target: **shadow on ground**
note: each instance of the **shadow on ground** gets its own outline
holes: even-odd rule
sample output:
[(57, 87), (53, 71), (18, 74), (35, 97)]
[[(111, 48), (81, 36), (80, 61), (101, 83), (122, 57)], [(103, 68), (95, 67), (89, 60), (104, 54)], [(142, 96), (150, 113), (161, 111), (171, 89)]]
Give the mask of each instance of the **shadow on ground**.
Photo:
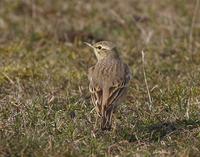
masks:
[(123, 135), (124, 140), (128, 140), (130, 142), (143, 141), (154, 142), (159, 141), (170, 135), (176, 134), (177, 136), (185, 131), (189, 131), (194, 129), (200, 127), (200, 120), (194, 120), (190, 119), (188, 120), (177, 120), (173, 122), (167, 122), (152, 124), (148, 126), (143, 126), (137, 131), (138, 133), (138, 135), (134, 132), (129, 133), (124, 136)]

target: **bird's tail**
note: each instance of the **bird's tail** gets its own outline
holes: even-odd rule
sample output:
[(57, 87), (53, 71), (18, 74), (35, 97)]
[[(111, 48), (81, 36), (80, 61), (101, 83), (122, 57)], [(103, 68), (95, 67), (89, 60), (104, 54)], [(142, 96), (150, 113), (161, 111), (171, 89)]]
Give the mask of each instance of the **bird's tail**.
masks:
[(112, 121), (113, 107), (108, 108), (110, 109), (105, 110), (102, 116), (101, 123), (101, 129), (104, 130), (111, 130), (112, 125)]

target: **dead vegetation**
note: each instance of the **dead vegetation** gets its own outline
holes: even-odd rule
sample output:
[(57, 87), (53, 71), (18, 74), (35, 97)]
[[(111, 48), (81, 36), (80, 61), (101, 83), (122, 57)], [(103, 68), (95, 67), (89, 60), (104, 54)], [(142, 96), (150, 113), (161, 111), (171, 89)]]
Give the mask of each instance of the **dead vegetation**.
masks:
[[(88, 1), (84, 0), (66, 1), (16, 0), (0, 0), (0, 7), (0, 129), (0, 156), (198, 156), (200, 152), (200, 63), (200, 21), (199, 0), (178, 0), (174, 1), (170, 0), (160, 1), (161, 0), (139, 1), (134, 0)], [(133, 76), (127, 100), (118, 110), (116, 123), (117, 129), (111, 132), (102, 133), (96, 138), (92, 138), (91, 131), (94, 121), (94, 114), (90, 112), (92, 108), (89, 97), (87, 75), (87, 69), (96, 62), (94, 56), (88, 48), (83, 45), (83, 41), (91, 42), (101, 40), (110, 40), (116, 43), (123, 53), (121, 54), (131, 68)], [(146, 55), (143, 63), (141, 54), (142, 49)], [(152, 107), (150, 112), (148, 104), (151, 97)], [(150, 99), (147, 89), (147, 85), (150, 95)]]

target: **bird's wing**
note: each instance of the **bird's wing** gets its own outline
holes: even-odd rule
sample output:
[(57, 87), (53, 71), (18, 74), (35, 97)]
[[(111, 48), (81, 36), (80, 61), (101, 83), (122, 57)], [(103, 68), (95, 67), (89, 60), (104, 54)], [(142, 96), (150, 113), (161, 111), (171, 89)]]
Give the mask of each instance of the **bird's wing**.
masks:
[(104, 110), (106, 110), (111, 107), (118, 102), (121, 97), (126, 93), (128, 84), (131, 78), (131, 74), (128, 66), (125, 64), (124, 76), (123, 79), (120, 79), (116, 81), (117, 80), (114, 80), (112, 85), (113, 86), (109, 87), (108, 91), (107, 98), (104, 98), (108, 100), (104, 101), (105, 103)]
[(126, 90), (125, 90), (127, 86), (126, 85), (124, 81), (118, 81), (120, 82), (116, 82), (113, 86), (109, 88), (108, 92), (108, 96), (106, 101), (105, 102), (104, 106), (104, 110), (106, 110), (116, 103), (117, 101), (118, 103), (119, 98), (123, 95)]
[(111, 86), (107, 86), (109, 87), (103, 91), (103, 99), (101, 112), (102, 118), (101, 127), (103, 130), (106, 129), (110, 129), (112, 122), (112, 117), (113, 111), (116, 107), (118, 103), (119, 104), (122, 101), (125, 96), (127, 89), (128, 83), (131, 78), (131, 76), (130, 72), (128, 68), (129, 67), (125, 65), (123, 70), (124, 73), (123, 74), (124, 78), (123, 76), (120, 80), (119, 77), (114, 77), (116, 78), (112, 80), (112, 84)]

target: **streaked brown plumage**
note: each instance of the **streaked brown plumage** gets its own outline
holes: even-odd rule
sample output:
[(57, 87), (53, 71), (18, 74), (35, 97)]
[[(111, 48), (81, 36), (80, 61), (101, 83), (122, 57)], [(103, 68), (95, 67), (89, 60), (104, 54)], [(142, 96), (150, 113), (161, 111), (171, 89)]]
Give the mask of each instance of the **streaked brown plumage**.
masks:
[(112, 125), (112, 115), (118, 104), (122, 101), (126, 94), (129, 81), (131, 77), (129, 67), (124, 63), (123, 62), (119, 56), (115, 46), (113, 43), (106, 41), (102, 41), (92, 45), (87, 43), (87, 46), (88, 45), (93, 48), (98, 61), (97, 62), (93, 67), (89, 68), (88, 77), (90, 82), (89, 87), (89, 89), (91, 93), (92, 101), (95, 106), (96, 111), (99, 117), (101, 117), (101, 129), (104, 130), (110, 130)]

